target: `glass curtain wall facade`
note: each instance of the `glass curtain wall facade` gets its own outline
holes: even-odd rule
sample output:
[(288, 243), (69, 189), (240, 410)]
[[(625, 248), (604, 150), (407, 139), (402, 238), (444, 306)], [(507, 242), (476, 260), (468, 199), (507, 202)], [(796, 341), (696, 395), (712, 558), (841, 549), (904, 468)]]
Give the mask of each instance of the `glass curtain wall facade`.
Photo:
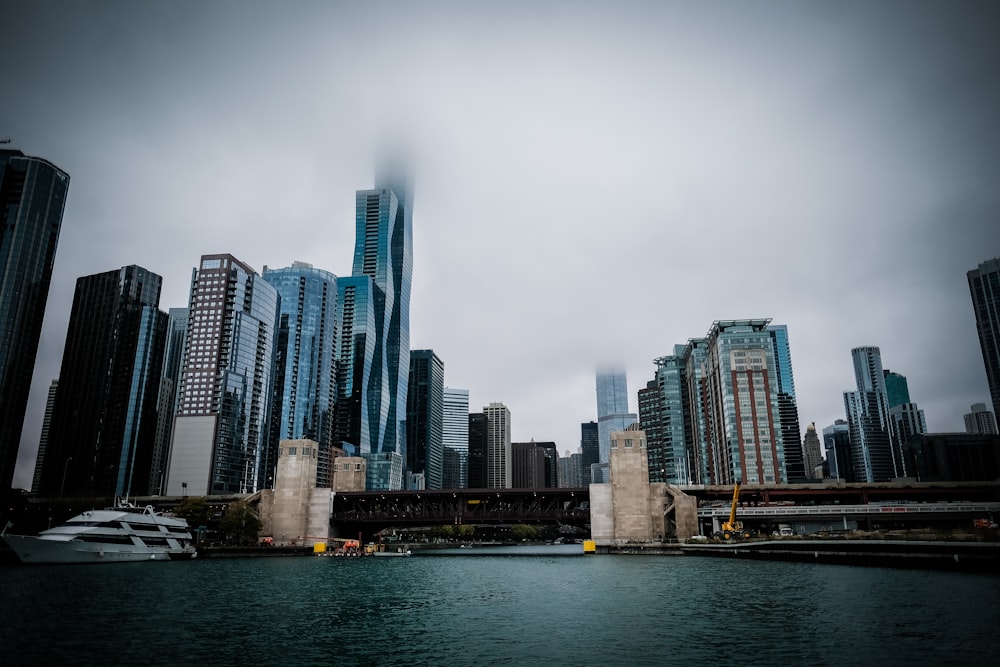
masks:
[(352, 276), (369, 276), (374, 283), (375, 348), (369, 392), (368, 427), (374, 452), (396, 452), (406, 460), (405, 417), (409, 370), (409, 310), (412, 269), (412, 193), (402, 171), (392, 164), (388, 170), (377, 175), (375, 189), (358, 191), (356, 195), (356, 241)]
[(14, 475), (42, 325), (70, 179), (69, 175), (46, 160), (25, 156), (21, 151), (2, 149), (0, 153), (0, 287), (0, 490), (10, 488)]
[(685, 419), (685, 432), (688, 445), (687, 455), (690, 463), (689, 467), (692, 475), (692, 482), (698, 484), (710, 483), (708, 464), (708, 446), (706, 422), (706, 397), (703, 392), (705, 365), (708, 348), (708, 338), (690, 339), (680, 354), (684, 363), (686, 393), (684, 399), (686, 404)]
[(279, 297), (279, 311), (274, 350), (274, 377), (268, 438), (261, 459), (259, 478), (265, 488), (273, 488), (280, 440), (309, 439), (318, 444), (316, 483), (319, 488), (330, 488), (331, 449), (334, 445), (334, 427), (337, 395), (336, 374), (338, 284), (334, 274), (301, 262), (294, 262), (291, 267), (272, 269), (264, 267), (262, 278), (275, 288)]
[(826, 427), (822, 431), (827, 464), (829, 471), (829, 476), (834, 480), (841, 479), (848, 483), (857, 481), (854, 475), (854, 466), (851, 456), (850, 427), (846, 421), (837, 419), (834, 424)]
[(165, 493), (165, 480), (169, 463), (170, 444), (176, 412), (178, 392), (189, 317), (188, 308), (171, 308), (168, 312), (168, 331), (161, 378), (158, 405), (157, 431), (154, 446), (151, 470), (151, 492), (157, 494)]
[(169, 316), (158, 309), (162, 278), (136, 265), (77, 279), (46, 449), (46, 461), (39, 484), (41, 495), (79, 497), (149, 495), (157, 421), (158, 398)]
[(683, 354), (684, 346), (675, 346), (675, 354), (658, 358), (653, 361), (657, 366), (655, 379), (647, 384), (647, 389), (640, 392), (640, 423), (647, 436), (647, 451), (650, 481), (677, 484), (689, 484), (691, 479), (688, 456), (688, 441), (686, 435), (685, 413), (686, 409), (685, 398), (686, 381)]
[(468, 488), (469, 411), (469, 390), (445, 387), (443, 391), (443, 430), (442, 437), (444, 460), (442, 488), (452, 488)]
[(228, 254), (202, 256), (199, 267), (193, 270), (189, 303), (190, 315), (166, 487), (168, 495), (205, 495), (251, 493), (261, 488), (258, 472), (267, 436), (268, 409), (272, 386), (273, 351), (279, 298), (275, 289), (244, 263)]
[(374, 382), (372, 376), (376, 351), (376, 335), (374, 301), (375, 288), (371, 279), (366, 276), (338, 278), (337, 321), (339, 325), (336, 382), (338, 392), (334, 440), (347, 454), (360, 456), (372, 453), (374, 449), (369, 427), (369, 413), (374, 401), (368, 397)]
[(788, 482), (804, 482), (809, 476), (806, 470), (794, 382), (787, 325), (769, 325), (767, 329), (770, 335), (775, 359), (775, 369), (777, 376), (779, 418), (783, 447), (786, 474)]
[(967, 278), (970, 290), (987, 380), (992, 402), (994, 416), (1000, 415), (1000, 258), (995, 258), (982, 263), (975, 269), (967, 272)]
[(638, 419), (636, 414), (628, 412), (628, 401), (626, 373), (623, 369), (616, 367), (599, 368), (596, 377), (596, 395), (598, 419), (600, 462), (605, 463), (609, 461), (612, 432), (623, 431), (629, 426), (636, 423)]
[(444, 397), (444, 364), (432, 350), (412, 350), (410, 354), (410, 365), (406, 419), (407, 431), (407, 474), (423, 474), (425, 489), (443, 489), (444, 446), (443, 441)]
[(851, 456), (854, 481), (870, 483), (888, 481), (899, 476), (897, 459), (893, 451), (889, 410), (883, 367), (879, 347), (865, 346), (852, 349), (852, 354), (857, 390), (844, 393), (845, 409), (850, 430)]

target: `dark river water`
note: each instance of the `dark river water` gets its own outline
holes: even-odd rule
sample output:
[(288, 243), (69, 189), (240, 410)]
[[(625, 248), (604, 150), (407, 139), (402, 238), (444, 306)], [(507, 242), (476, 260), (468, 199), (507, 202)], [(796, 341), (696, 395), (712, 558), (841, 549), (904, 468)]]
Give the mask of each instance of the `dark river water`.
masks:
[(415, 553), (411, 558), (263, 558), (103, 565), (0, 567), (0, 665), (19, 665), (695, 665), (1000, 665), (1000, 577), (991, 575), (670, 556), (582, 556), (576, 547), (519, 547)]

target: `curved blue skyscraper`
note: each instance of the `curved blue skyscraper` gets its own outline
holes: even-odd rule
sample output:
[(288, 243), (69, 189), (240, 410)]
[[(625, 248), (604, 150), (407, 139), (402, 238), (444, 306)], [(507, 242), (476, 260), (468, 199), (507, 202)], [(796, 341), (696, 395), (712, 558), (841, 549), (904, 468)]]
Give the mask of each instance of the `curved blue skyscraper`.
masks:
[[(374, 352), (367, 398), (368, 428), (372, 454), (394, 454), (406, 461), (405, 422), (409, 367), (409, 311), (412, 265), (412, 195), (403, 172), (394, 165), (377, 174), (375, 189), (358, 191), (356, 195), (356, 239), (352, 275), (370, 277), (373, 283), (374, 337)], [(396, 480), (387, 481), (388, 488), (398, 488)]]
[(278, 443), (284, 439), (309, 439), (318, 442), (320, 455), (317, 464), (317, 487), (329, 487), (329, 451), (333, 438), (336, 398), (336, 382), (337, 280), (334, 274), (301, 262), (294, 262), (291, 267), (275, 269), (264, 268), (261, 277), (275, 288), (280, 298), (274, 353), (275, 359), (269, 437), (261, 458), (260, 481), (267, 488), (273, 488), (272, 482), (277, 460)]

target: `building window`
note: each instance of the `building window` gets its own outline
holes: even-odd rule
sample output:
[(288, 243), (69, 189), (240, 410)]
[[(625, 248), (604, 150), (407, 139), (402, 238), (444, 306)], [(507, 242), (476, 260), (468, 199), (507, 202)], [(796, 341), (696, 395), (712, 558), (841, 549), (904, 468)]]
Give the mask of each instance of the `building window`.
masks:
[(288, 454), (293, 456), (296, 455), (296, 448), (294, 447), (290, 447), (288, 450)]
[(625, 439), (625, 447), (627, 448), (631, 448), (633, 447), (633, 443), (632, 439)]

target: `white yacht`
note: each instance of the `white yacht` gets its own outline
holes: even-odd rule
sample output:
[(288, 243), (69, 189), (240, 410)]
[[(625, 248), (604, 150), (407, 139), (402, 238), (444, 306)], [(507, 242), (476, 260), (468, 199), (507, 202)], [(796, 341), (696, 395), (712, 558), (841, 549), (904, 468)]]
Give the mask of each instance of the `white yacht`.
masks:
[(42, 531), (38, 536), (1, 535), (23, 564), (72, 563), (98, 563), (182, 559), (193, 558), (196, 554), (191, 533), (186, 520), (154, 512), (152, 505), (141, 508), (125, 503), (109, 509), (86, 511), (72, 518), (64, 524)]

